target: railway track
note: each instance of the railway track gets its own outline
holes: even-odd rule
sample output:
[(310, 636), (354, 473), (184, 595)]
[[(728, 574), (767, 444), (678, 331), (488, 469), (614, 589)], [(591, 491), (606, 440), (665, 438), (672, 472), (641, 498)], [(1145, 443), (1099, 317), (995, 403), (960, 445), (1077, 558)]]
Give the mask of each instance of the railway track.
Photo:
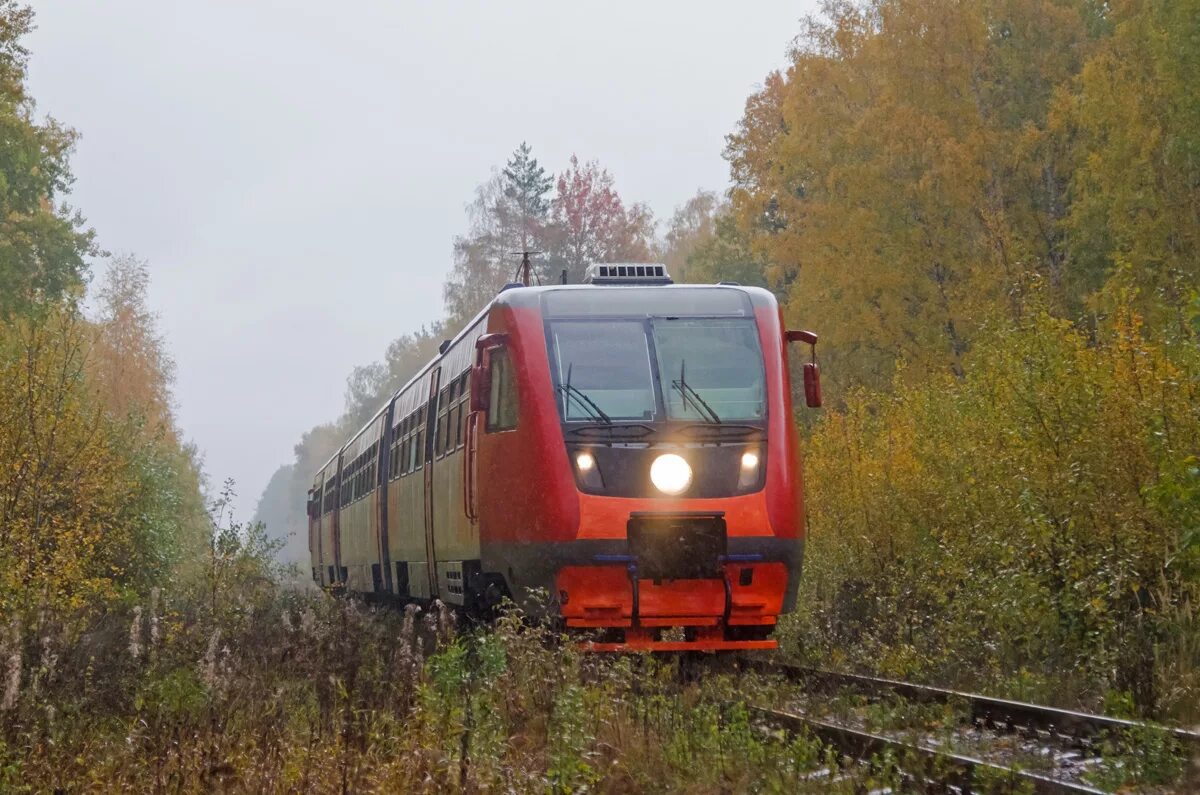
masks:
[(805, 692), (850, 690), (873, 698), (891, 695), (919, 704), (952, 704), (963, 709), (958, 713), (962, 724), (939, 738), (909, 731), (872, 729), (867, 722), (852, 715), (831, 716), (809, 705), (793, 709), (762, 706), (751, 707), (751, 713), (761, 724), (794, 733), (807, 732), (849, 759), (868, 760), (890, 754), (908, 777), (908, 785), (919, 791), (963, 793), (983, 791), (1031, 791), (1035, 793), (1105, 793), (1084, 780), (1084, 774), (1099, 762), (1104, 741), (1134, 733), (1157, 732), (1188, 758), (1200, 756), (1200, 733), (888, 679), (828, 671), (758, 659), (742, 659), (742, 669), (781, 677), (804, 686)]
[(1070, 793), (1081, 795), (1102, 795), (1104, 791), (1079, 782), (1063, 780), (1040, 773), (1007, 766), (878, 733), (870, 732), (785, 711), (761, 707), (750, 707), (751, 714), (764, 723), (793, 732), (807, 732), (835, 749), (845, 757), (858, 760), (868, 760), (890, 754), (906, 773), (906, 782), (916, 790), (926, 792), (971, 793), (982, 790), (980, 782), (985, 782), (986, 791), (1031, 791), (1040, 795), (1062, 795)]

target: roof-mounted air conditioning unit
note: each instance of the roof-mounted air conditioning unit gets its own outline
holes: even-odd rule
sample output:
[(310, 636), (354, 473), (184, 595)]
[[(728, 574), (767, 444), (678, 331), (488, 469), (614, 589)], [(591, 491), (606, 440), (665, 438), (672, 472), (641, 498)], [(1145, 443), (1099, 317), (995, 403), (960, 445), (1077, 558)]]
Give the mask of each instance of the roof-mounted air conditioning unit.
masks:
[(598, 285), (666, 285), (674, 283), (666, 270), (666, 265), (659, 263), (592, 263), (586, 270), (584, 283)]

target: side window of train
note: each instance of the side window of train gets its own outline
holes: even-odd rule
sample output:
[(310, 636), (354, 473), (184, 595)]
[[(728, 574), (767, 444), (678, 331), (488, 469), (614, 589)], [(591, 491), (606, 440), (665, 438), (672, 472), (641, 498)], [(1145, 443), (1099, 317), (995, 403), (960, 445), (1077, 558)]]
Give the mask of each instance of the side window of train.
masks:
[(487, 431), (502, 431), (516, 428), (518, 416), (518, 395), (510, 357), (507, 347), (500, 347), (492, 350), (490, 355), (491, 369), (491, 386), (487, 424)]
[(454, 437), (455, 433), (454, 420), (457, 396), (457, 381), (451, 381), (446, 390), (446, 422), (445, 432), (442, 445), (442, 451), (443, 455), (447, 454), (454, 449)]
[(456, 447), (462, 447), (465, 443), (465, 432), (466, 418), (468, 413), (467, 400), (468, 402), (467, 387), (468, 372), (463, 372), (458, 379), (458, 400), (456, 412)]
[(402, 439), (400, 451), (400, 468), (401, 474), (407, 475), (412, 469), (412, 461), (411, 457), (412, 447), (411, 423), (407, 417), (402, 426)]

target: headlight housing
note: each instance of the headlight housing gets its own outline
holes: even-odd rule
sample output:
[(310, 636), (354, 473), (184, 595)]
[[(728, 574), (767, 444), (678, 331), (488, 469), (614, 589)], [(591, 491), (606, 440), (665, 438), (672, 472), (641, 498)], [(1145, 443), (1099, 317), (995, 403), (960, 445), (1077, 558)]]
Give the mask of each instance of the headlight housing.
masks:
[(748, 449), (740, 456), (740, 462), (738, 480), (738, 491), (744, 491), (752, 488), (758, 484), (762, 458), (760, 450), (756, 446)]
[(602, 490), (604, 485), (597, 460), (593, 453), (585, 449), (575, 451), (572, 456), (573, 465), (576, 473), (577, 482), (581, 488), (592, 490)]
[(673, 496), (678, 496), (687, 490), (692, 484), (693, 474), (691, 466), (682, 456), (672, 453), (667, 453), (658, 456), (651, 465), (650, 472), (650, 478), (653, 485), (666, 495)]

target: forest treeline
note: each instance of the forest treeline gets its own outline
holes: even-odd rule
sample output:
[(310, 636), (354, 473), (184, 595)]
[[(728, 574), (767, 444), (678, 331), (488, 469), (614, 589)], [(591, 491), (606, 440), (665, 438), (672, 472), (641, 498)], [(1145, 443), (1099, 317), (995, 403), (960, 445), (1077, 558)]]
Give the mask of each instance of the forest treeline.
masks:
[[(515, 272), (514, 250), (538, 249), (541, 280), (577, 279), (588, 260), (665, 259), (678, 281), (734, 280), (773, 289), (793, 324), (817, 329), (829, 406), (817, 420), (805, 413), (810, 541), (795, 642), (797, 653), (905, 675), (964, 681), (1070, 701), (1126, 700), (1131, 708), (1194, 718), (1200, 675), (1200, 397), (1197, 393), (1200, 251), (1200, 3), (1072, 0), (874, 0), (825, 3), (821, 15), (804, 21), (785, 71), (768, 74), (726, 142), (733, 186), (724, 196), (702, 191), (679, 207), (659, 238), (646, 208), (624, 202), (600, 166), (573, 160), (557, 175), (546, 174), (525, 144), (478, 189), (445, 286), (446, 320), (392, 343), (384, 362), (355, 370), (348, 385), (346, 415), (303, 436), (294, 466), (279, 473), (264, 497), (259, 518), (301, 529), (303, 496), (315, 467)], [(288, 518), (264, 509), (286, 503)]]
[[(12, 659), (20, 639), (47, 633), (49, 627), (86, 621), (107, 605), (134, 600), (175, 575), (177, 566), (207, 546), (208, 530), (197, 452), (183, 442), (173, 415), (171, 391), (173, 367), (146, 301), (147, 265), (132, 255), (112, 257), (98, 250), (83, 217), (64, 201), (72, 182), (69, 160), (76, 135), (50, 117), (39, 119), (25, 85), (28, 54), (20, 42), (32, 25), (32, 11), (8, 2), (0, 7), (0, 228), (0, 624), (1, 646)], [(109, 259), (104, 278), (89, 288), (89, 261), (100, 256)], [(11, 703), (21, 672), (10, 663), (8, 691), (0, 700)]]
[(770, 76), (728, 141), (733, 227), (766, 264), (766, 281), (781, 297), (792, 320), (816, 325), (833, 405), (811, 429), (806, 465), (810, 538), (794, 651), (818, 660), (1035, 697), (1197, 720), (1200, 665), (1200, 226), (1200, 2), (1092, 2), (1005, 1), (834, 3), (800, 35), (787, 73)]

